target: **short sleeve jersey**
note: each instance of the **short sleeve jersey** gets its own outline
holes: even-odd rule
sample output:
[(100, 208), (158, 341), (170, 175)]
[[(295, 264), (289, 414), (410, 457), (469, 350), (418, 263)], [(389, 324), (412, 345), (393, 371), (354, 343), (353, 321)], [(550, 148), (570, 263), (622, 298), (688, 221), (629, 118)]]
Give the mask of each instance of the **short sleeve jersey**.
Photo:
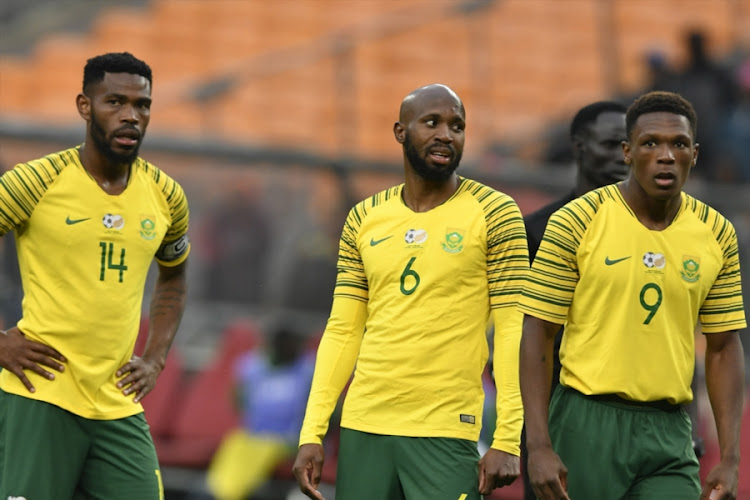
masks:
[(520, 302), (523, 313), (552, 322), (566, 324), (560, 354), (562, 364), (561, 383), (588, 395), (613, 393), (635, 401), (667, 400), (673, 403), (687, 403), (693, 398), (690, 388), (694, 364), (694, 328), (699, 318), (705, 334), (741, 329), (746, 326), (741, 289), (737, 238), (732, 224), (714, 209), (683, 192), (678, 213), (670, 226), (661, 231), (650, 230), (641, 224), (623, 199), (617, 185), (611, 185), (595, 190), (567, 204), (551, 217)]
[(529, 266), (522, 216), (512, 197), (471, 180), (462, 178), (457, 192), (443, 204), (427, 212), (415, 213), (402, 202), (403, 185), (391, 188), (361, 202), (350, 211), (340, 241), (338, 276), (334, 295), (367, 302), (368, 316), (354, 375), (345, 400), (341, 423), (343, 427), (378, 434), (478, 439), (483, 407), (482, 372), (488, 358), (486, 331), (491, 308), (514, 308)]
[(120, 195), (112, 196), (103, 191), (80, 163), (79, 148), (73, 148), (19, 165), (0, 178), (0, 236), (15, 230), (19, 264), (24, 292), (20, 329), (28, 338), (55, 348), (68, 359), (63, 373), (55, 372), (56, 380), (50, 381), (27, 370), (27, 375), (37, 390), (31, 394), (16, 376), (6, 371), (0, 372), (0, 387), (5, 391), (48, 402), (84, 417), (95, 419), (116, 419), (142, 412), (142, 407), (116, 387), (115, 372), (130, 359), (138, 332), (145, 282), (149, 267), (154, 258), (164, 266), (176, 266), (186, 259), (190, 249), (187, 237), (188, 205), (183, 190), (175, 181), (154, 166), (139, 158), (132, 165), (127, 187)]

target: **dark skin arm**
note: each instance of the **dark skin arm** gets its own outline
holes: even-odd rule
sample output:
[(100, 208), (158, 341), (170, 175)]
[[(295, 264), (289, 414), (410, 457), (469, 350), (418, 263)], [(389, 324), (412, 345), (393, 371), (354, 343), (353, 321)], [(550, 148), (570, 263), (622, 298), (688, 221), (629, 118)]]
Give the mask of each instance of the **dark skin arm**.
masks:
[(737, 331), (706, 334), (706, 346), (705, 359), (707, 391), (715, 418), (720, 450), (720, 462), (709, 472), (702, 490), (701, 499), (722, 500), (734, 500), (737, 496), (740, 453), (740, 432), (743, 406), (744, 376), (744, 360), (741, 342)]
[(35, 388), (23, 371), (29, 370), (49, 380), (54, 380), (55, 375), (43, 367), (48, 367), (59, 372), (64, 372), (63, 362), (68, 361), (61, 353), (49, 346), (26, 338), (24, 334), (15, 326), (6, 331), (0, 330), (0, 367), (16, 375), (30, 392), (35, 392)]
[(559, 457), (553, 450), (548, 428), (548, 419), (552, 372), (554, 339), (560, 325), (526, 315), (524, 319), (520, 359), (520, 385), (525, 414), (525, 420), (527, 436), (528, 466), (530, 480), (535, 494), (539, 500), (569, 500), (566, 490), (567, 480), (567, 470)]
[(325, 500), (321, 493), (317, 489), (320, 483), (325, 455), (323, 445), (311, 443), (301, 445), (293, 466), (293, 472), (299, 484), (301, 491), (310, 498), (316, 500)]
[(159, 265), (159, 274), (150, 306), (149, 332), (147, 342), (142, 357), (133, 355), (130, 361), (121, 367), (116, 373), (116, 377), (123, 377), (117, 384), (125, 396), (135, 394), (134, 403), (140, 402), (154, 387), (158, 376), (165, 366), (167, 355), (179, 325), (185, 306), (187, 292), (186, 279), (187, 261), (173, 267)]

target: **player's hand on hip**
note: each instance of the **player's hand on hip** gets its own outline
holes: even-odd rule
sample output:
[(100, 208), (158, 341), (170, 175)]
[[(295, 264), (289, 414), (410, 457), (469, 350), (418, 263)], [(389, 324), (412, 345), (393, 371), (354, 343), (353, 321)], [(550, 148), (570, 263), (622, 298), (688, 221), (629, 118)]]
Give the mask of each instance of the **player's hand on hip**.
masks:
[(134, 403), (138, 403), (155, 387), (156, 381), (163, 368), (163, 364), (133, 355), (130, 361), (121, 367), (116, 373), (116, 377), (125, 377), (117, 382), (117, 387), (121, 389), (123, 394), (127, 396), (135, 393)]
[(540, 500), (570, 500), (567, 491), (567, 469), (564, 465), (559, 457), (550, 446), (545, 446), (528, 451), (528, 469), (530, 481), (536, 497)]
[(520, 474), (520, 459), (519, 457), (497, 449), (490, 448), (481, 459), (478, 464), (479, 470), (479, 490), (482, 495), (487, 495), (491, 494), (493, 489), (511, 484)]
[(301, 445), (299, 449), (292, 469), (302, 492), (311, 499), (320, 500), (325, 500), (321, 493), (317, 489), (320, 483), (325, 456), (323, 445), (311, 443)]
[(4, 332), (0, 331), (0, 367), (1, 367), (16, 375), (30, 392), (35, 392), (35, 388), (23, 371), (29, 370), (49, 380), (54, 380), (55, 375), (44, 368), (45, 366), (59, 372), (64, 372), (63, 362), (68, 361), (62, 354), (50, 346), (29, 339), (15, 326)]
[(737, 498), (738, 486), (738, 464), (732, 464), (721, 461), (718, 465), (713, 468), (709, 473), (702, 488), (700, 500), (734, 500)]

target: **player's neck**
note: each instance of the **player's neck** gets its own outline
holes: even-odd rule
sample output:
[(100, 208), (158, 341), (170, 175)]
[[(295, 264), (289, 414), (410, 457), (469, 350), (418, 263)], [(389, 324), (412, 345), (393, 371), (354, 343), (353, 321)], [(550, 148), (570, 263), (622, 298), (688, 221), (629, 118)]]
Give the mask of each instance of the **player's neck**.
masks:
[(426, 212), (440, 205), (449, 199), (456, 191), (460, 182), (459, 178), (455, 173), (445, 181), (433, 181), (427, 180), (417, 175), (406, 176), (404, 188), (402, 192), (402, 199), (406, 206), (416, 213)]
[(647, 228), (651, 230), (661, 231), (670, 226), (679, 211), (682, 201), (681, 193), (674, 197), (664, 200), (656, 199), (647, 195), (635, 182), (624, 181), (618, 185), (623, 198), (640, 222)]
[(97, 184), (108, 194), (115, 195), (122, 193), (127, 186), (130, 173), (130, 164), (126, 163), (114, 163), (93, 147), (84, 142), (80, 149), (80, 158), (82, 166)]

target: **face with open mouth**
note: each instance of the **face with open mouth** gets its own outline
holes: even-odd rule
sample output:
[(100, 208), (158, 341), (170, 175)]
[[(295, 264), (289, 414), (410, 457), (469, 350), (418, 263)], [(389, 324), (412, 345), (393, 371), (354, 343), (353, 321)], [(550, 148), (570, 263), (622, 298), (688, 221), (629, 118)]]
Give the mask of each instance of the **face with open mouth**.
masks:
[(449, 144), (438, 144), (431, 146), (423, 147), (422, 151), (418, 150), (412, 139), (411, 134), (407, 131), (404, 143), (404, 150), (409, 162), (417, 174), (426, 180), (437, 181), (442, 181), (448, 179), (455, 171), (459, 165), (461, 157), (461, 153), (456, 151), (454, 147)]
[(463, 105), (456, 95), (447, 87), (436, 85), (425, 89), (414, 98), (403, 123), (397, 124), (397, 136), (403, 144), (404, 153), (408, 163), (417, 175), (428, 181), (442, 182), (450, 178), (458, 167), (463, 153), (465, 121)]
[(685, 116), (668, 112), (653, 112), (640, 115), (631, 132), (631, 136), (623, 149), (632, 166), (632, 175), (645, 193), (650, 197), (656, 199), (669, 199), (680, 195), (682, 188), (687, 180), (690, 170), (697, 160), (698, 146), (694, 141), (689, 121)]
[(93, 144), (102, 155), (114, 164), (129, 164), (136, 159), (150, 118), (150, 85), (144, 77), (127, 73), (106, 73), (104, 79), (94, 88), (93, 95), (89, 97), (91, 101), (90, 120), (90, 133)]

